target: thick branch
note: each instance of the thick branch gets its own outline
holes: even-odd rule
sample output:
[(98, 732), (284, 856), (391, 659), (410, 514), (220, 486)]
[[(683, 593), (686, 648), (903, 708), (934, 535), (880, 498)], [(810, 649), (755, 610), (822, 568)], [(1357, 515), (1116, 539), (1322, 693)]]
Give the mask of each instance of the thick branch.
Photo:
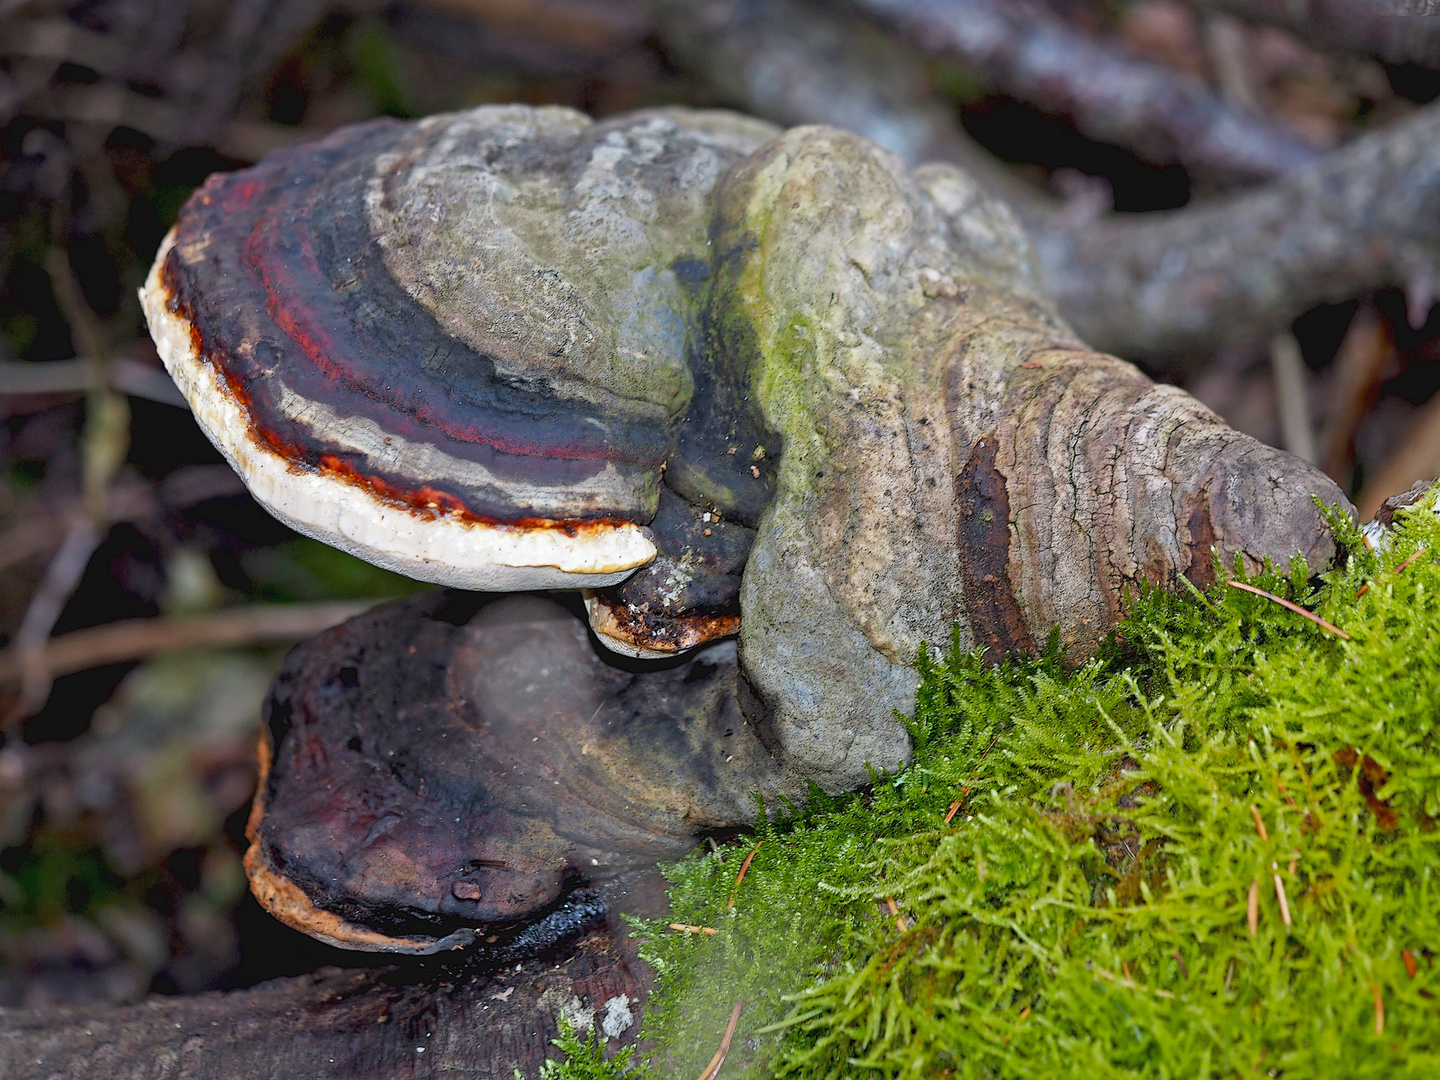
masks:
[(702, 76), (722, 97), (742, 109), (787, 126), (822, 122), (863, 135), (913, 164), (934, 160), (953, 161), (1003, 187), (997, 161), (968, 138), (945, 99), (934, 93), (909, 50), (845, 16), (788, 0), (657, 0), (657, 16), (666, 47), (686, 66)]
[(394, 969), (354, 971), (323, 969), (314, 975), (273, 981), (248, 990), (196, 997), (156, 998), (135, 1006), (0, 1011), (0, 1073), (11, 1080), (94, 1080), (99, 1077), (158, 1076), (181, 1080), (335, 1077), (350, 1080), (467, 1076), (486, 1077), (536, 1076), (542, 1061), (552, 1056), (557, 1014), (564, 1008), (574, 1018), (620, 1026), (629, 1015), (625, 1035), (632, 1038), (650, 979), (623, 933), (598, 935), (581, 942), (568, 958), (530, 961), (522, 969), (409, 983)]
[(1372, 56), (1391, 63), (1405, 63), (1440, 69), (1440, 18), (1424, 18), (1440, 14), (1440, 6), (1430, 0), (1289, 0), (1188, 0), (1191, 6), (1204, 11), (1223, 11), (1253, 23), (1283, 26), (1313, 44), (1328, 50)]
[(1440, 106), (1432, 106), (1397, 124), (1354, 141), (1305, 171), (1257, 190), (1199, 206), (1131, 218), (1109, 217), (1078, 228), (1043, 230), (1037, 239), (1052, 290), (1064, 313), (1092, 346), (1122, 355), (1201, 354), (1226, 341), (1274, 331), (1316, 303), (1340, 300), (1384, 286), (1408, 288), (1413, 318), (1422, 318), (1440, 286)]
[(1093, 137), (1127, 147), (1155, 162), (1179, 161), (1206, 174), (1238, 180), (1269, 178), (1300, 168), (1314, 159), (1316, 151), (1280, 127), (1232, 109), (1198, 79), (1127, 54), (1078, 31), (1036, 6), (1014, 0), (849, 0), (850, 6), (897, 30), (923, 49), (969, 67), (1008, 94), (1040, 108), (1072, 117), (1080, 130)]

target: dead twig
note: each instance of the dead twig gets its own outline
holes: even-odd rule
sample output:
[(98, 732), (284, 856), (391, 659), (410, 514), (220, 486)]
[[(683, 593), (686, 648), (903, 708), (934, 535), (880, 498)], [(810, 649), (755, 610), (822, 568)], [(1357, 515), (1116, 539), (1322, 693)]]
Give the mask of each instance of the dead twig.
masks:
[(48, 698), (55, 671), (48, 659), (50, 635), (63, 610), (79, 584), (91, 557), (104, 535), (87, 514), (75, 513), (58, 550), (52, 558), (38, 588), (31, 598), (21, 623), (4, 658), (0, 658), (0, 669), (4, 669), (7, 658), (11, 676), (21, 678), (20, 697), (7, 712), (0, 727), (37, 712)]
[(946, 57), (969, 68), (1010, 95), (1048, 111), (1071, 117), (1079, 129), (1095, 138), (1125, 146), (1154, 162), (1179, 161), (1206, 174), (1237, 180), (1270, 179), (1303, 167), (1316, 160), (1316, 150), (1284, 129), (1256, 115), (1230, 107), (1199, 79), (1125, 52), (1062, 21), (1042, 5), (1018, 0), (848, 0), (849, 6), (896, 30), (927, 52)]
[(1263, 842), (1268, 842), (1269, 839), (1268, 834), (1264, 821), (1257, 808), (1252, 803), (1248, 808), (1256, 828), (1257, 833)]
[[(86, 392), (97, 389), (95, 368), (87, 359), (76, 359), (44, 362), (0, 362), (0, 395), (44, 395)], [(188, 403), (169, 377), (163, 370), (122, 357), (108, 364), (108, 388), (133, 396), (188, 410)]]
[[(178, 469), (165, 479), (158, 490), (134, 477), (121, 477), (112, 483), (106, 496), (104, 524), (140, 519), (159, 512), (179, 510), (210, 499), (235, 496), (245, 492), (243, 481), (226, 465), (194, 465)], [(26, 505), (14, 515), (19, 521), (0, 535), (0, 570), (57, 547), (65, 537), (70, 522), (81, 507), (80, 501), (76, 499), (55, 504), (51, 499), (40, 505)]]
[(1274, 872), (1273, 879), (1280, 913), (1283, 924), (1288, 931), (1292, 925), (1291, 915), (1286, 895), (1280, 873)]
[(1335, 625), (1294, 603), (1247, 583), (1230, 580), (1226, 582), (1228, 586), (1246, 591), (1270, 600), (1306, 618), (1330, 633), (1344, 640), (1350, 640), (1350, 636)]
[(1140, 993), (1151, 994), (1164, 999), (1174, 999), (1175, 993), (1161, 988), (1149, 987), (1138, 984), (1126, 973), (1121, 977), (1097, 965), (1093, 969), (1098, 976)]
[(49, 679), (94, 667), (141, 659), (154, 653), (185, 648), (226, 648), (296, 641), (313, 635), (368, 610), (379, 600), (243, 606), (192, 617), (163, 617), (127, 620), (75, 631), (48, 639), (38, 652), (26, 657), (13, 647), (0, 655), (0, 684), (20, 679), (31, 664)]
[(1031, 222), (1050, 288), (1062, 311), (1088, 345), (1124, 356), (1207, 356), (1223, 344), (1275, 333), (1309, 307), (1391, 286), (1406, 288), (1413, 322), (1422, 318), (1440, 289), (1440, 217), (1417, 210), (1440, 191), (1440, 108), (1433, 104), (1400, 121), (1358, 137), (1297, 172), (1247, 192), (1172, 211), (1135, 215), (1109, 215), (1063, 229), (1043, 220)]
[(1251, 882), (1248, 892), (1247, 901), (1247, 925), (1251, 938), (1257, 936), (1259, 916), (1259, 883), (1257, 878)]
[(1245, 21), (1284, 27), (1324, 50), (1375, 57), (1391, 63), (1412, 64), (1430, 68), (1440, 67), (1440, 19), (1396, 16), (1435, 15), (1433, 0), (1413, 0), (1307, 0), (1298, 4), (1293, 0), (1185, 0), (1191, 6), (1202, 11), (1225, 11)]

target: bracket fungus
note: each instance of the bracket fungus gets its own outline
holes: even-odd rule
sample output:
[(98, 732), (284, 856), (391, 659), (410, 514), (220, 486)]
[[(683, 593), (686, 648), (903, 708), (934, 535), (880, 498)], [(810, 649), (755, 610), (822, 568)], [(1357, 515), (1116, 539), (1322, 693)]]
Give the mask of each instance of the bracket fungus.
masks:
[(687, 846), (700, 832), (753, 821), (755, 802), (855, 787), (909, 759), (915, 659), (923, 642), (1024, 651), (1055, 633), (1072, 660), (1091, 654), (1120, 615), (1127, 588), (1213, 582), (1213, 559), (1330, 564), (1336, 547), (1317, 504), (1349, 505), (1320, 471), (1230, 429), (1195, 400), (1083, 345), (1053, 310), (1013, 215), (953, 166), (909, 167), (865, 139), (822, 126), (784, 130), (726, 113), (660, 109), (596, 122), (562, 108), (487, 107), (412, 123), (363, 124), (207, 182), (183, 210), (142, 295), (158, 348), (203, 426), (269, 509), (299, 529), (389, 568), (464, 590), (585, 589), (584, 615), (537, 597), (468, 601), (451, 592), (373, 612), (296, 650), (272, 692), (248, 868), (261, 902), (294, 926), (352, 947), (429, 951), (583, 909), (586, 891)]

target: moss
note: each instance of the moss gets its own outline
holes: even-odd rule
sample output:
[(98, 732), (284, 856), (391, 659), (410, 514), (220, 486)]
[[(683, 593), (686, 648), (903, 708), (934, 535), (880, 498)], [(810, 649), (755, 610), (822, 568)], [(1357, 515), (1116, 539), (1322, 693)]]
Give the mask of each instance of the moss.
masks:
[[(677, 934), (656, 923), (638, 928), (660, 980), (644, 1024), (657, 1046), (645, 1066), (654, 1076), (697, 1076), (713, 1052), (736, 1000), (746, 1002), (724, 1076), (822, 1077), (1371, 1075), (1440, 1076), (1440, 745), (1440, 521), (1429, 512), (1406, 515), (1384, 555), (1356, 554), (1325, 582), (1267, 572), (1253, 583), (1304, 605), (1350, 634), (1345, 641), (1269, 600), (1219, 584), (1206, 595), (1145, 594), (1100, 660), (1066, 673), (1056, 653), (989, 666), (977, 652), (921, 658), (914, 766), (859, 795), (817, 801), (804, 815), (669, 866), (674, 920), (717, 928), (715, 936)], [(1347, 528), (1349, 550), (1365, 550)]]

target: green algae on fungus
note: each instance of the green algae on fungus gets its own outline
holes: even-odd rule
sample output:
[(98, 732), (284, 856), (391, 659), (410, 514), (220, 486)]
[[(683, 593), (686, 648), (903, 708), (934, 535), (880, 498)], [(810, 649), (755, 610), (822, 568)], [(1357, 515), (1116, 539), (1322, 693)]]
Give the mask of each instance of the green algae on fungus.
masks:
[[(1440, 647), (1440, 521), (1428, 511), (1404, 514), (1386, 553), (1370, 555), (1348, 528), (1349, 566), (1315, 588), (1299, 569), (1252, 580), (1315, 611), (1351, 635), (1345, 642), (1266, 599), (1217, 585), (1206, 595), (1145, 594), (1102, 658), (1067, 673), (1057, 654), (987, 666), (978, 652), (923, 659), (915, 722), (916, 763), (862, 795), (817, 799), (806, 813), (668, 867), (675, 921), (717, 928), (717, 935), (676, 934), (660, 923), (638, 927), (660, 980), (643, 1025), (655, 1047), (638, 1072), (659, 1078), (697, 1076), (715, 1048), (735, 1001), (746, 1003), (725, 1070), (726, 1077), (1175, 1076), (1440, 1076)], [(554, 1079), (605, 1076), (593, 1047), (551, 1073)], [(732, 908), (726, 907), (742, 861), (762, 839)]]

